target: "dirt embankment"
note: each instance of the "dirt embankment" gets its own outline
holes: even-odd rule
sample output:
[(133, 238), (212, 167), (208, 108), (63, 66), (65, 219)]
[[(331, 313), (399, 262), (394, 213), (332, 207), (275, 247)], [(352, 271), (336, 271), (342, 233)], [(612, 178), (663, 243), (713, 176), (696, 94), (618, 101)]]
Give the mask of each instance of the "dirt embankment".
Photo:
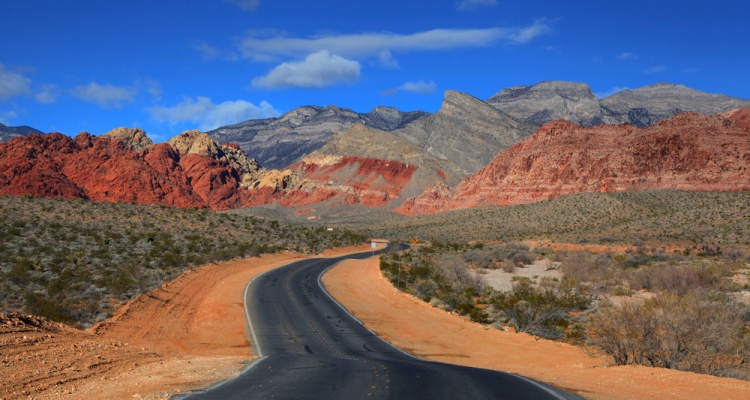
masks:
[(589, 356), (583, 349), (563, 343), (537, 339), (527, 334), (501, 331), (471, 322), (466, 318), (437, 309), (413, 297), (398, 291), (380, 273), (376, 259), (349, 260), (332, 269), (322, 278), (327, 290), (377, 334), (397, 346), (425, 359), (515, 373), (551, 384), (590, 399), (713, 399), (747, 399), (750, 395), (750, 382), (657, 368), (633, 366), (609, 366), (605, 358)]
[[(72, 398), (101, 399), (124, 398), (167, 398), (173, 394), (205, 386), (213, 382), (234, 377), (253, 356), (246, 334), (242, 293), (247, 283), (260, 273), (303, 257), (297, 254), (283, 253), (208, 265), (192, 270), (157, 289), (138, 297), (119, 310), (115, 316), (85, 332), (37, 318), (14, 315), (0, 318), (0, 366), (3, 372), (0, 381), (0, 398)], [(324, 252), (323, 257), (370, 250), (369, 244)]]

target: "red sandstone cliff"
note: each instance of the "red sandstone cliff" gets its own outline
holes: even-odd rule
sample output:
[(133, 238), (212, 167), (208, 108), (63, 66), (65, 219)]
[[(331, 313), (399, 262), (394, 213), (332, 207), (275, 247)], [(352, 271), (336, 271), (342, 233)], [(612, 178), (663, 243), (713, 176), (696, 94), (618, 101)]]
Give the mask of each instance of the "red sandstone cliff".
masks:
[(409, 215), (426, 214), (464, 208), (537, 202), (579, 192), (610, 192), (661, 189), (733, 191), (750, 190), (750, 132), (747, 121), (748, 110), (744, 109), (727, 116), (709, 116), (693, 113), (685, 113), (644, 129), (638, 129), (629, 125), (604, 125), (591, 128), (584, 128), (567, 121), (548, 122), (530, 137), (496, 156), (490, 164), (451, 190), (443, 185), (429, 187), (422, 195), (407, 200), (395, 211)]
[(96, 137), (83, 132), (74, 139), (57, 133), (44, 135), (34, 134), (0, 144), (0, 194), (15, 195), (29, 194), (42, 197), (83, 198), (98, 201), (124, 202), (218, 209), (226, 209), (273, 203), (288, 207), (298, 207), (324, 202), (328, 204), (360, 204), (371, 207), (379, 207), (396, 200), (416, 169), (414, 165), (363, 157), (339, 156), (311, 157), (283, 171), (264, 170), (235, 145), (220, 145), (206, 135), (196, 131), (186, 132), (165, 143), (155, 145), (146, 139), (144, 131), (121, 128), (109, 134)]

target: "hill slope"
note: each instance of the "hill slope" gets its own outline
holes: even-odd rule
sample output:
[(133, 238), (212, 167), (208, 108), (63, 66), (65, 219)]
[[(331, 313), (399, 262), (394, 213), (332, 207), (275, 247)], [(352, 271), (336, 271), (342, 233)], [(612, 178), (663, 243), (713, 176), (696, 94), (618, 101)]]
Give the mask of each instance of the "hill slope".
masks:
[(661, 189), (736, 191), (750, 190), (750, 132), (730, 118), (719, 116), (708, 116), (695, 113), (685, 113), (642, 130), (628, 125), (605, 125), (592, 128), (584, 128), (567, 121), (557, 121), (546, 124), (533, 135), (506, 151), (499, 153), (489, 165), (451, 190), (445, 185), (433, 186), (420, 196), (406, 201), (397, 211), (409, 215), (425, 214), (455, 209), (508, 204), (529, 203), (581, 192), (616, 192)]
[(391, 130), (403, 127), (414, 121), (424, 118), (429, 114), (421, 111), (403, 112), (391, 107), (377, 107), (368, 113), (364, 114), (357, 113), (349, 109), (332, 106), (323, 107), (313, 106), (305, 106), (294, 109), (278, 118), (252, 120), (219, 128), (207, 133), (213, 138), (221, 143), (236, 143), (252, 158), (256, 159), (266, 168), (279, 169), (287, 167), (325, 144), (336, 132), (343, 131), (356, 124), (362, 124), (376, 129)]
[(410, 124), (404, 128), (393, 131), (393, 134), (407, 140), (436, 157), (448, 160), (470, 173), (475, 172), (487, 164), (498, 151), (508, 148), (533, 132), (534, 127), (530, 124), (519, 121), (479, 100), (470, 95), (455, 91), (446, 91), (441, 109), (435, 114), (416, 122)]

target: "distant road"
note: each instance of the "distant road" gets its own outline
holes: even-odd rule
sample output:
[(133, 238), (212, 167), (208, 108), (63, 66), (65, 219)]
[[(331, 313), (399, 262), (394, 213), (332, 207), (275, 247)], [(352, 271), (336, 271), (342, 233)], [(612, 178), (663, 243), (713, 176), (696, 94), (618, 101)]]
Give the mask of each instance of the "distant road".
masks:
[(245, 293), (245, 305), (255, 353), (261, 357), (251, 368), (237, 378), (205, 391), (181, 398), (198, 399), (507, 399), (581, 399), (576, 396), (528, 379), (500, 372), (421, 360), (401, 351), (370, 332), (328, 295), (320, 281), (322, 274), (335, 264), (346, 258), (362, 259), (371, 256), (371, 251), (332, 259), (308, 259), (292, 263), (259, 276), (249, 285)]

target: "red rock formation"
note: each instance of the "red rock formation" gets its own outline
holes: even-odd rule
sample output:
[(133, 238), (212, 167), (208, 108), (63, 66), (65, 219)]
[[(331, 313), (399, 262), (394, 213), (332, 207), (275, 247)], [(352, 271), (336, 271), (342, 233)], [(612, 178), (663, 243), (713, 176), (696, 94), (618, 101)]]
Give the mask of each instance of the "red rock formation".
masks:
[(750, 108), (742, 108), (740, 109), (733, 110), (725, 114), (728, 118), (733, 120), (737, 125), (741, 126), (750, 131)]
[(370, 207), (380, 207), (398, 198), (402, 190), (409, 182), (417, 167), (396, 161), (362, 157), (348, 156), (323, 156), (321, 157), (311, 157), (289, 167), (294, 171), (308, 180), (308, 184), (303, 184), (296, 191), (285, 196), (278, 204), (286, 206), (301, 206), (336, 199), (338, 203), (349, 204), (360, 204)]
[(138, 152), (121, 140), (103, 136), (95, 137), (87, 133), (81, 133), (74, 139), (57, 133), (46, 135), (32, 135), (0, 145), (0, 194), (20, 195), (25, 194), (45, 197), (84, 198), (98, 201), (125, 202), (219, 209), (225, 209), (244, 205), (250, 196), (239, 187), (240, 178), (238, 172), (231, 167), (207, 156), (192, 154), (181, 156), (169, 144), (159, 144)]
[(750, 132), (730, 118), (686, 113), (644, 129), (638, 129), (628, 125), (605, 125), (592, 128), (583, 128), (567, 121), (556, 121), (545, 124), (533, 135), (506, 151), (499, 153), (489, 165), (451, 190), (444, 186), (431, 186), (420, 196), (406, 200), (396, 211), (408, 215), (425, 214), (463, 208), (536, 202), (579, 192), (611, 192), (659, 189), (735, 191), (750, 190)]
[(289, 207), (299, 207), (323, 202), (349, 204), (361, 204), (372, 207), (382, 206), (397, 198), (417, 167), (399, 162), (357, 157), (326, 156), (301, 162), (288, 171), (263, 171), (235, 145), (221, 146), (198, 131), (187, 132), (168, 142), (137, 149), (131, 137), (143, 131), (121, 129), (118, 134), (95, 137), (87, 133), (81, 133), (74, 140), (61, 134), (31, 135), (0, 144), (0, 194), (89, 199), (99, 201), (124, 202), (218, 209), (227, 209), (274, 203)]

